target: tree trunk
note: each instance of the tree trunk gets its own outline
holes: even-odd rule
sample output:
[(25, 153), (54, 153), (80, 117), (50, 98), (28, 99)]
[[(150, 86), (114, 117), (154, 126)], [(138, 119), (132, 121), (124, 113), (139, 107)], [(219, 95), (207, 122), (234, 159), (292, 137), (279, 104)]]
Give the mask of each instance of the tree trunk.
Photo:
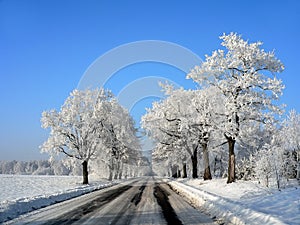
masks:
[(187, 168), (186, 163), (183, 163), (182, 174), (182, 178), (187, 178)]
[(300, 180), (300, 162), (298, 162), (297, 165), (297, 172), (296, 176), (297, 180)]
[(120, 167), (120, 163), (118, 160), (115, 165), (114, 178), (116, 181), (118, 178), (118, 176)]
[(296, 177), (299, 182), (300, 179), (300, 154), (298, 149), (297, 156), (297, 172)]
[(205, 179), (203, 180), (211, 180), (212, 178), (210, 169), (209, 156), (208, 150), (207, 147), (207, 143), (203, 143), (202, 145), (203, 155), (204, 172), (203, 178)]
[(110, 163), (110, 165), (108, 165), (109, 173), (108, 180), (111, 181), (112, 181), (113, 176), (113, 172), (114, 168), (113, 160), (111, 158)]
[(195, 147), (193, 151), (193, 155), (191, 156), (192, 164), (192, 178), (198, 178), (197, 169), (197, 159), (198, 147)]
[(174, 178), (178, 178), (178, 173), (177, 175), (178, 171), (178, 166), (176, 165), (172, 165), (172, 177)]
[(228, 168), (228, 176), (227, 183), (230, 183), (235, 182), (235, 157), (234, 150), (235, 140), (230, 137), (227, 138), (229, 150)]
[(217, 156), (215, 156), (214, 160), (214, 164), (213, 173), (215, 177), (216, 175), (217, 161)]
[(178, 167), (177, 174), (177, 178), (180, 178), (181, 176), (181, 170), (179, 169), (179, 165)]
[(275, 165), (275, 169), (274, 167), (275, 171), (275, 174), (277, 186), (278, 190), (280, 190), (280, 181), (281, 179), (278, 169), (276, 165), (276, 162)]
[(121, 164), (119, 171), (118, 178), (121, 179), (122, 179), (122, 176), (124, 167), (122, 161)]
[(84, 160), (82, 164), (83, 170), (83, 184), (88, 184), (89, 183), (88, 180), (88, 163), (85, 159), (85, 162)]
[(109, 174), (108, 180), (111, 181), (112, 181), (112, 177), (113, 175), (111, 170), (110, 169)]

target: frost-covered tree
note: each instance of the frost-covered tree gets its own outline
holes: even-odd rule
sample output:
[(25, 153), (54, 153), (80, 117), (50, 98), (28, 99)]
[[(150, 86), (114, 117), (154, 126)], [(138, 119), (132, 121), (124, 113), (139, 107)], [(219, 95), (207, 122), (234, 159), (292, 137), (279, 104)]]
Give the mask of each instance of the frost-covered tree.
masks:
[(249, 43), (241, 38), (242, 37), (234, 33), (221, 36), (222, 44), (226, 49), (214, 51), (211, 56), (206, 56), (206, 60), (199, 66), (196, 66), (186, 77), (191, 78), (202, 86), (208, 85), (217, 87), (223, 95), (225, 105), (223, 133), (228, 143), (229, 160), (228, 163), (228, 178), (227, 183), (235, 182), (235, 144), (240, 135), (241, 129), (248, 129), (244, 124), (250, 121), (258, 121), (263, 123), (270, 122), (272, 123), (274, 114), (281, 112), (280, 108), (274, 104), (274, 100), (277, 100), (282, 93), (283, 87), (281, 80), (277, 79), (276, 74), (283, 71), (284, 67), (282, 63), (276, 58), (274, 52), (266, 52), (261, 48), (262, 42)]
[[(162, 143), (157, 143), (155, 148), (152, 154), (152, 162), (161, 165), (161, 169), (160, 167), (158, 172), (156, 169), (155, 172), (168, 174), (171, 177), (183, 177), (183, 178), (187, 177), (187, 154), (182, 146), (175, 141), (174, 143), (168, 143), (160, 142)], [(163, 168), (164, 172), (161, 171)], [(181, 140), (176, 140), (179, 141)]]
[(69, 170), (60, 159), (59, 161), (57, 160), (51, 163), (51, 167), (53, 171), (54, 175), (69, 175), (71, 171), (70, 172), (70, 168)]
[[(180, 137), (181, 137), (178, 133), (178, 122), (175, 120), (178, 118), (171, 118), (164, 109), (168, 102), (154, 102), (152, 109), (147, 109), (147, 114), (142, 117), (142, 126), (146, 131), (148, 136), (155, 142), (156, 146), (152, 155), (153, 160), (156, 161), (169, 159), (170, 167), (172, 167), (172, 164), (176, 163), (180, 160), (180, 156), (176, 154), (172, 154), (173, 151), (177, 149), (175, 146), (180, 144)], [(170, 157), (175, 156), (177, 157)]]
[(247, 180), (255, 178), (255, 169), (254, 171), (256, 157), (253, 157), (254, 154), (263, 149), (266, 143), (270, 143), (273, 137), (274, 133), (274, 129), (269, 128), (274, 127), (269, 124), (264, 125), (259, 122), (253, 121), (249, 121), (249, 123), (245, 123), (244, 126), (247, 126), (247, 129), (243, 129), (241, 130), (239, 139), (237, 143), (236, 150), (237, 161), (236, 172), (237, 178)]
[(288, 181), (291, 176), (292, 168), (296, 165), (295, 160), (293, 156), (290, 151), (286, 150), (285, 144), (282, 140), (283, 136), (283, 129), (278, 129), (274, 131), (274, 132), (270, 143), (266, 143), (261, 150), (254, 154), (255, 160), (255, 167), (256, 177), (260, 180), (264, 181), (265, 185), (269, 188), (269, 185), (274, 183), (279, 190), (284, 185), (286, 181)]
[(272, 149), (268, 148), (264, 148), (259, 151), (254, 155), (255, 161), (255, 167), (256, 177), (265, 184), (266, 187), (269, 187), (271, 178), (273, 177), (273, 168), (272, 163), (274, 159), (274, 158), (272, 155)]
[[(106, 150), (105, 157), (101, 157), (109, 168), (109, 179), (111, 180), (113, 177), (113, 172), (115, 179), (122, 177), (124, 163), (130, 164), (132, 165), (137, 164), (138, 160), (140, 160), (142, 156), (140, 143), (136, 135), (136, 129), (134, 126), (134, 121), (127, 110), (123, 107), (114, 99), (111, 103), (111, 113), (107, 122), (106, 123), (110, 134), (105, 141)], [(104, 154), (101, 151), (100, 154)]]
[(62, 153), (71, 158), (78, 160), (82, 163), (83, 175), (83, 183), (88, 184), (88, 163), (96, 154), (104, 140), (109, 135), (108, 130), (105, 124), (107, 122), (110, 111), (110, 102), (112, 98), (112, 94), (110, 92), (103, 89), (96, 89), (94, 90), (86, 90), (84, 91), (74, 90), (66, 100), (60, 111), (52, 110), (43, 112), (41, 120), (42, 126), (44, 128), (50, 128), (50, 134), (48, 139), (41, 147), (41, 151), (49, 153), (51, 157), (55, 156)]
[(215, 112), (218, 108), (221, 113), (222, 99), (219, 95), (218, 90), (212, 87), (202, 90), (186, 90), (180, 89), (174, 90), (172, 86), (168, 85), (162, 85), (167, 96), (163, 101), (154, 103), (152, 109), (148, 110), (147, 114), (142, 119), (144, 128), (148, 130), (148, 134), (157, 142), (158, 146), (155, 151), (156, 157), (159, 155), (164, 158), (173, 159), (172, 161), (177, 165), (183, 163), (183, 176), (185, 176), (185, 165), (187, 161), (187, 156), (190, 157), (192, 164), (192, 177), (194, 178), (198, 177), (198, 165), (199, 149), (202, 149), (203, 163), (204, 170), (203, 175), (204, 179), (212, 179), (210, 168), (208, 146), (211, 139), (211, 134), (219, 124), (218, 123), (218, 119), (219, 115)]
[(4, 174), (14, 174), (14, 170), (15, 172), (14, 168), (17, 162), (18, 161), (12, 160), (14, 161), (1, 161), (1, 173)]
[(198, 141), (202, 149), (203, 160), (204, 172), (203, 176), (204, 180), (212, 179), (210, 168), (209, 151), (209, 144), (214, 142), (219, 135), (217, 134), (218, 130), (222, 124), (222, 119), (220, 115), (224, 112), (223, 101), (222, 97), (219, 92), (219, 90), (212, 86), (201, 90), (194, 91), (194, 96), (190, 99), (192, 104), (188, 107), (190, 115), (187, 119), (188, 126), (186, 127), (189, 129), (198, 137)]
[(286, 119), (283, 122), (283, 126), (282, 130), (283, 136), (283, 141), (287, 150), (296, 154), (297, 168), (296, 167), (297, 173), (296, 175), (297, 179), (300, 179), (300, 114), (298, 114), (295, 110), (291, 110), (288, 115)]
[(15, 165), (14, 166), (14, 174), (26, 174), (26, 162), (22, 161), (17, 161)]
[[(181, 128), (182, 120), (187, 117), (185, 109), (180, 102), (182, 102), (178, 99), (183, 97), (179, 94), (175, 95), (175, 94), (159, 102), (154, 102), (151, 109), (147, 109), (147, 113), (142, 117), (142, 127), (146, 130), (148, 135), (157, 145), (155, 149), (153, 158), (158, 160), (167, 158), (169, 163), (170, 167), (183, 163), (184, 164), (186, 160), (188, 154), (192, 157), (194, 157), (193, 151), (191, 148), (197, 149), (196, 146), (197, 143), (194, 143), (192, 134), (187, 136), (187, 130)], [(180, 93), (181, 90), (183, 95), (185, 93), (181, 88)], [(164, 90), (169, 94), (170, 90)]]
[[(72, 170), (66, 168), (62, 161), (54, 161), (50, 163), (49, 160), (44, 160), (22, 161), (18, 161), (15, 160), (11, 161), (0, 161), (0, 174), (5, 173), (15, 174), (22, 175), (30, 175), (34, 174), (43, 175), (69, 175), (71, 171)], [(9, 168), (14, 168), (12, 169)]]

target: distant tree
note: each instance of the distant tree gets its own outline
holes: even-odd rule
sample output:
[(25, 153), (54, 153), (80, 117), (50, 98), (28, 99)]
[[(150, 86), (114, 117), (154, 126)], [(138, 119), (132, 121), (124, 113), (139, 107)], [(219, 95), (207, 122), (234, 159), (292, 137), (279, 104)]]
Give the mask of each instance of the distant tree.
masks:
[(15, 165), (14, 166), (14, 174), (26, 174), (26, 162), (22, 161), (17, 161)]
[[(198, 157), (197, 152), (197, 142), (193, 143), (194, 136), (186, 134), (188, 131), (181, 126), (181, 120), (186, 118), (184, 106), (181, 103), (180, 99), (184, 93), (183, 89), (181, 94), (172, 94), (166, 90), (169, 95), (166, 99), (160, 102), (154, 102), (151, 109), (148, 109), (146, 114), (142, 118), (142, 126), (146, 131), (149, 137), (155, 142), (157, 146), (153, 154), (155, 155), (154, 159), (159, 160), (163, 158), (168, 159), (168, 163), (171, 168), (180, 164), (186, 160), (187, 155), (195, 158), (194, 162), (196, 162)], [(197, 168), (194, 167), (194, 172), (193, 177), (197, 177)], [(172, 174), (175, 172), (174, 170)]]
[[(97, 158), (94, 164), (95, 167), (101, 167), (103, 163), (108, 167), (108, 178), (109, 180), (121, 178), (125, 169), (124, 164), (129, 164), (137, 166), (137, 162), (142, 156), (141, 152), (141, 148), (139, 140), (136, 135), (136, 129), (134, 126), (134, 121), (127, 110), (118, 103), (116, 99), (112, 99), (110, 103), (110, 107), (111, 113), (109, 113), (106, 122), (105, 122), (108, 134), (105, 139), (103, 139), (102, 151), (98, 151), (96, 155)], [(99, 176), (103, 177), (103, 175), (98, 173), (104, 169), (96, 172)]]
[[(22, 161), (18, 161), (14, 160), (12, 161), (0, 161), (0, 174), (7, 174), (28, 175), (34, 174), (43, 175), (52, 175), (54, 174), (53, 169), (48, 161), (49, 160), (42, 160)], [(60, 175), (62, 174), (58, 174), (56, 175)]]
[(28, 163), (27, 161), (26, 168), (26, 173), (29, 174), (33, 174), (38, 168), (38, 166), (37, 161), (29, 161)]
[(255, 168), (256, 176), (260, 181), (264, 182), (265, 186), (268, 187), (269, 187), (271, 178), (273, 177), (273, 172), (274, 172), (272, 163), (274, 159), (274, 158), (272, 155), (272, 149), (268, 148), (263, 148), (265, 149), (262, 149), (255, 154)]
[(51, 167), (53, 171), (53, 174), (56, 175), (69, 175), (71, 171), (71, 170), (67, 168), (61, 160), (57, 160), (52, 162), (51, 163)]
[(283, 122), (283, 126), (282, 130), (283, 136), (283, 140), (286, 149), (291, 153), (295, 153), (296, 157), (297, 164), (296, 171), (296, 176), (299, 181), (300, 177), (300, 114), (295, 111), (296, 110), (291, 110), (288, 115), (286, 119)]
[(110, 127), (111, 139), (109, 142), (113, 150), (112, 155), (115, 161), (115, 174), (114, 178), (116, 179), (122, 177), (125, 163), (128, 164), (139, 166), (138, 162), (142, 160), (141, 147), (139, 140), (136, 135), (137, 130), (134, 125), (135, 125), (134, 121), (127, 110), (115, 101), (112, 101), (112, 109), (114, 113), (112, 114), (111, 119)]
[(275, 57), (274, 52), (266, 52), (261, 48), (262, 42), (249, 43), (236, 34), (230, 33), (231, 34), (221, 36), (222, 44), (228, 51), (220, 50), (214, 51), (211, 56), (206, 56), (206, 60), (200, 66), (196, 66), (186, 77), (191, 78), (202, 86), (214, 86), (220, 90), (224, 97), (225, 108), (224, 117), (223, 132), (228, 144), (229, 161), (228, 162), (228, 176), (227, 183), (235, 182), (235, 169), (235, 144), (240, 135), (242, 129), (247, 129), (246, 123), (250, 121), (258, 121), (264, 123), (268, 122), (273, 123), (274, 114), (281, 113), (281, 109), (273, 103), (277, 100), (282, 93), (284, 87), (279, 79), (276, 78), (275, 74), (284, 70), (284, 65)]
[(268, 188), (271, 182), (271, 178), (276, 182), (275, 184), (279, 190), (290, 178), (292, 173), (293, 168), (296, 164), (296, 160), (291, 153), (292, 152), (287, 150), (285, 142), (283, 140), (285, 136), (283, 128), (274, 128), (274, 129), (271, 141), (269, 143), (265, 143), (263, 147), (254, 155), (255, 159), (255, 169), (256, 175), (259, 179), (264, 181)]
[(14, 168), (17, 162), (18, 161), (15, 160), (11, 161), (4, 161), (3, 172), (5, 174), (14, 174), (14, 170), (15, 172)]

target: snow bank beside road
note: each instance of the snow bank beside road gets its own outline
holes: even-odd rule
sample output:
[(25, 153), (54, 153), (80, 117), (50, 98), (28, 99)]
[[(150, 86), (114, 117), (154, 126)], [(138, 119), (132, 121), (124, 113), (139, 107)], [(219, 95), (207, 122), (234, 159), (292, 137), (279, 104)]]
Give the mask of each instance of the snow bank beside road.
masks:
[(0, 223), (13, 219), (21, 215), (46, 206), (72, 198), (97, 190), (114, 185), (116, 182), (101, 181), (95, 182), (92, 181), (90, 185), (84, 185), (80, 184), (82, 177), (62, 176), (26, 176), (4, 175), (0, 175)]
[(300, 224), (300, 188), (288, 188), (281, 191), (273, 190), (272, 192), (269, 190), (251, 182), (238, 182), (231, 184), (226, 184), (226, 180), (222, 179), (220, 180), (204, 181), (200, 179), (191, 180), (187, 179), (176, 181), (168, 181), (172, 188), (188, 198), (192, 203), (208, 212), (213, 216), (220, 218), (224, 218), (226, 222), (234, 224), (288, 224), (292, 225)]

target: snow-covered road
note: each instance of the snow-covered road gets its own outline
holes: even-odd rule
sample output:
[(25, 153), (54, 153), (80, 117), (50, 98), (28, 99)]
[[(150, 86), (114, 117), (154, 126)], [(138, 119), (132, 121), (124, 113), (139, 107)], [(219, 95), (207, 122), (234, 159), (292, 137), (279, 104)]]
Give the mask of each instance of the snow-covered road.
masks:
[(36, 225), (41, 224), (106, 224), (170, 224), (174, 225), (179, 224), (214, 224), (214, 221), (206, 215), (195, 209), (191, 206), (180, 196), (170, 189), (168, 185), (161, 181), (153, 178), (143, 178), (129, 181), (127, 181), (121, 184), (85, 195), (66, 201), (35, 211), (7, 224), (32, 224)]

